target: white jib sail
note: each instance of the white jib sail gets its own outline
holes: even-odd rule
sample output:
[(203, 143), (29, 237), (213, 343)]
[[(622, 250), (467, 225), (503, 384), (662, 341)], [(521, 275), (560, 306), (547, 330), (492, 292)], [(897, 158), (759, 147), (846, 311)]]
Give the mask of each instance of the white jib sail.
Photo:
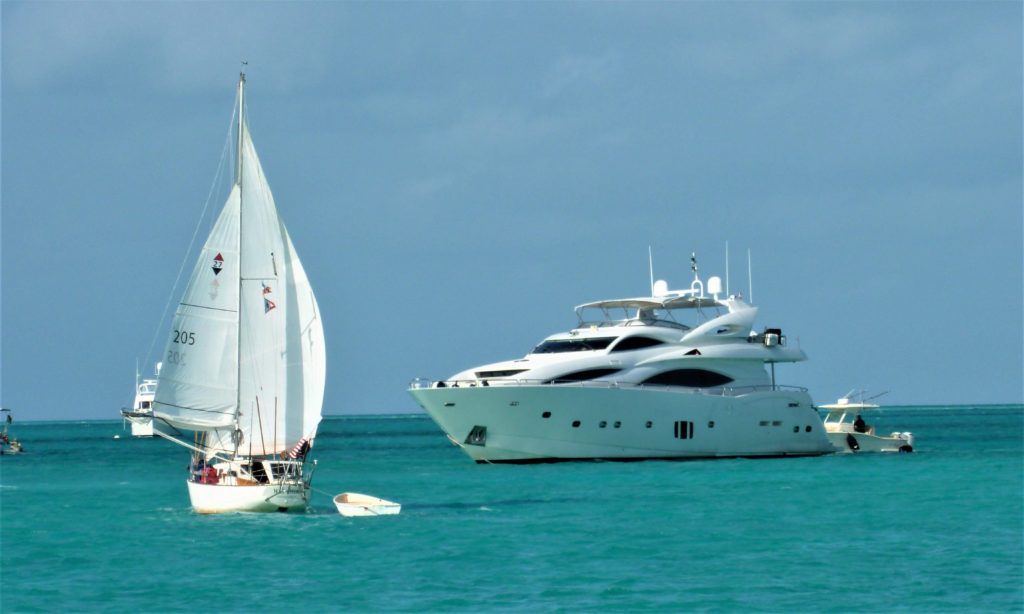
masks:
[[(207, 443), (210, 453), (236, 451), (235, 427), (241, 432), (237, 442), (237, 452), (244, 456), (283, 453), (303, 438), (314, 438), (321, 414), (326, 364), (323, 330), (315, 297), (278, 211), (244, 121), (241, 143), (241, 229), (234, 225), (235, 236), (241, 235), (241, 262), (235, 267), (235, 287), (221, 289), (242, 301), (237, 313), (224, 312), (238, 332), (229, 339), (236, 345), (196, 343), (198, 350), (218, 353), (221, 361), (236, 364), (228, 357), (237, 357), (237, 367), (223, 380), (229, 396), (219, 389), (218, 411), (214, 414), (206, 406), (208, 389), (220, 383), (210, 383), (210, 375), (196, 372), (188, 361), (172, 374), (187, 371), (193, 378), (178, 377), (163, 396), (163, 375), (157, 390), (157, 411), (160, 416), (180, 427), (208, 431)], [(208, 283), (212, 270), (203, 267), (202, 257), (189, 288), (197, 285), (196, 276)], [(224, 218), (230, 208), (238, 221), (237, 186), (220, 217)], [(167, 350), (174, 352), (173, 332)], [(192, 299), (188, 290), (182, 305)], [(231, 397), (223, 413), (226, 395)]]
[(234, 186), (204, 246), (175, 314), (162, 360), (162, 366), (154, 402), (154, 415), (165, 420), (176, 427), (191, 430), (207, 430), (234, 425), (237, 401), (237, 311), (239, 272), (238, 252), (239, 190)]

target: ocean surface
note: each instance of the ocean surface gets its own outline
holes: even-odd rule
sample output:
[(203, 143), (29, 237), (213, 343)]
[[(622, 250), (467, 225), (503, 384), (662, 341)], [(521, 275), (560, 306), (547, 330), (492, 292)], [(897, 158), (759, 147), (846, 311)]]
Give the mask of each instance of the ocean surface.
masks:
[[(914, 454), (852, 455), (793, 459), (559, 463), (546, 465), (475, 465), (424, 415), (325, 418), (313, 454), (318, 459), (311, 512), (304, 514), (240, 514), (201, 516), (191, 512), (184, 480), (189, 452), (166, 441), (133, 439), (118, 421), (42, 423), (15, 422), (10, 433), (23, 441), (26, 454), (0, 457), (0, 612), (159, 612), (584, 611), (938, 612), (943, 611), (1022, 612), (1024, 604), (1024, 407), (1012, 406), (886, 408), (871, 419), (881, 432), (913, 430), (917, 439)], [(403, 503), (400, 516), (350, 519), (337, 515), (330, 496), (343, 491), (364, 492)]]

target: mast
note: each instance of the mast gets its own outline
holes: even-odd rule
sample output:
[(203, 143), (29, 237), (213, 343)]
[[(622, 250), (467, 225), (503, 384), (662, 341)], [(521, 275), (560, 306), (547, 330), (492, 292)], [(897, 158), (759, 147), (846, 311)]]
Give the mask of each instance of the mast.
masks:
[(238, 228), (238, 277), (236, 318), (237, 322), (236, 335), (236, 405), (233, 436), (234, 448), (233, 458), (237, 457), (240, 429), (238, 421), (241, 407), (240, 391), (241, 387), (241, 373), (242, 297), (242, 206), (243, 202), (242, 181), (242, 168), (244, 117), (244, 95), (245, 73), (240, 71), (239, 86), (238, 133), (236, 163), (236, 182), (239, 191)]

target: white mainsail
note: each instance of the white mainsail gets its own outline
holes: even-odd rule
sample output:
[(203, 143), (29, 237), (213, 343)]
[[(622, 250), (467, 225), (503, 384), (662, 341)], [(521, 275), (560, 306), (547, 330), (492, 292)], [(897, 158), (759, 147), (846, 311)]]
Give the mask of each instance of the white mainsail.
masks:
[(154, 401), (154, 415), (178, 428), (204, 432), (207, 456), (218, 453), (250, 456), (276, 454), (289, 450), (304, 438), (312, 440), (320, 420), (326, 369), (324, 335), (315, 296), (276, 206), (243, 117), (240, 121), (239, 169), (235, 184), (201, 254), (175, 316)]

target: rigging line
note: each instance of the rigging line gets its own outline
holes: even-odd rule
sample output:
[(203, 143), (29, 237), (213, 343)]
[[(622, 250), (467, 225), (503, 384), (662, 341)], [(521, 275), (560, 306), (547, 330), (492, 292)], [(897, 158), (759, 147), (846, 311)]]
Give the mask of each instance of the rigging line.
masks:
[(207, 197), (186, 251), (168, 298), (146, 354), (146, 362), (150, 363), (155, 344), (163, 328), (163, 324), (166, 319), (168, 310), (173, 301), (185, 267), (189, 260), (192, 250), (213, 196), (214, 191), (224, 172), (224, 160), (230, 153), (231, 134), (235, 117), (235, 105), (234, 105), (225, 144), (218, 165), (218, 169), (211, 184)]
[(255, 402), (257, 417), (260, 433), (262, 450), (264, 456), (266, 453), (266, 447), (265, 440), (262, 427), (262, 421), (259, 402), (259, 398), (257, 395)]

